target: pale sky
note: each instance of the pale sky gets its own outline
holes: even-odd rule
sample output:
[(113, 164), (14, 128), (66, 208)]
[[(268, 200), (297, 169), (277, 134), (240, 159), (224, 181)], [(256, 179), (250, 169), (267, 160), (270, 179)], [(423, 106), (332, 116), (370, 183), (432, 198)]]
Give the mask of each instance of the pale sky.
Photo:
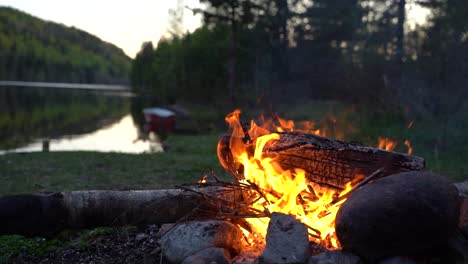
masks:
[[(168, 9), (177, 7), (177, 0), (59, 0), (0, 0), (0, 5), (11, 6), (43, 19), (76, 27), (97, 36), (105, 41), (110, 42), (123, 49), (126, 54), (133, 58), (140, 49), (143, 42), (151, 40), (155, 45), (161, 36), (165, 34), (168, 27)], [(424, 23), (428, 10), (413, 5), (408, 0), (408, 23), (412, 28), (415, 23)], [(194, 16), (190, 10), (184, 9), (184, 22), (185, 30), (192, 31), (199, 27), (201, 22), (201, 15)], [(199, 0), (184, 0), (184, 5), (194, 8), (201, 7)]]
[[(67, 26), (74, 26), (97, 36), (105, 41), (110, 42), (123, 49), (126, 54), (133, 58), (140, 49), (143, 42), (151, 40), (155, 45), (161, 36), (166, 32), (168, 25), (168, 9), (177, 7), (177, 0), (69, 0), (0, 0), (0, 5), (13, 7), (40, 18), (46, 20), (64, 24)], [(201, 15), (194, 16), (190, 10), (185, 9), (184, 14), (184, 25), (186, 30), (192, 31), (201, 25)], [(184, 0), (184, 4), (193, 8), (201, 6), (198, 0)]]

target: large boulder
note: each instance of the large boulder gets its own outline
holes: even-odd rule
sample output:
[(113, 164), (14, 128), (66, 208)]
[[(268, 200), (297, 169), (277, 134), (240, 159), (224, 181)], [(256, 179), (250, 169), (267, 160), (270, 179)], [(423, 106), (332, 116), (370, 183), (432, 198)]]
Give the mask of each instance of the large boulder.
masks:
[(436, 246), (446, 243), (457, 227), (459, 216), (459, 201), (457, 189), (444, 177), (428, 172), (408, 172), (388, 176), (368, 184), (354, 191), (338, 211), (336, 219), (336, 232), (339, 240), (344, 249), (355, 253), (367, 261), (373, 261), (387, 257), (399, 255), (417, 255)]

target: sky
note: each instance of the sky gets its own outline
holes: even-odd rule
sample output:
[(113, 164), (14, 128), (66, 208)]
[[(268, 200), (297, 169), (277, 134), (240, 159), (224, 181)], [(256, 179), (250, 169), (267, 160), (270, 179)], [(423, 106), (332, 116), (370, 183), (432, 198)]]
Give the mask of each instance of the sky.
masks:
[[(13, 7), (45, 20), (61, 23), (67, 26), (73, 26), (97, 36), (105, 41), (110, 42), (123, 49), (126, 54), (133, 58), (140, 49), (143, 42), (151, 40), (156, 44), (161, 36), (165, 35), (168, 25), (168, 10), (177, 6), (177, 0), (61, 0), (0, 0), (0, 5)], [(184, 24), (185, 30), (192, 31), (201, 25), (201, 15), (194, 16), (190, 10), (185, 9), (184, 14)], [(201, 7), (198, 0), (184, 0), (184, 4), (192, 8)]]
[[(59, 0), (0, 0), (0, 5), (10, 6), (26, 12), (42, 19), (76, 27), (97, 36), (105, 41), (110, 42), (123, 49), (126, 54), (133, 58), (140, 49), (143, 42), (152, 40), (155, 45), (166, 32), (168, 27), (168, 10), (177, 6), (177, 0)], [(408, 24), (412, 27), (417, 23), (424, 23), (425, 18), (428, 14), (427, 10), (408, 4)], [(190, 10), (184, 9), (184, 29), (191, 32), (201, 25), (201, 15), (194, 16)], [(198, 0), (184, 0), (184, 4), (192, 8), (202, 7)]]

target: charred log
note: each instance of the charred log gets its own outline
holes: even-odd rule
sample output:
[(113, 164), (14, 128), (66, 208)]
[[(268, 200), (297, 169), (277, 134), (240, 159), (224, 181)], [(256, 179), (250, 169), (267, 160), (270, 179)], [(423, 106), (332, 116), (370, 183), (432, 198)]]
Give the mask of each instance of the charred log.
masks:
[[(306, 172), (306, 176), (310, 181), (319, 185), (333, 188), (339, 190), (344, 188), (346, 183), (355, 179), (358, 175), (365, 176), (369, 175), (382, 167), (381, 177), (403, 172), (424, 170), (425, 162), (423, 158), (408, 155), (401, 153), (363, 146), (353, 144), (338, 140), (331, 139), (314, 135), (292, 132), (280, 133), (280, 139), (273, 141), (267, 145), (263, 151), (264, 155), (277, 158), (275, 159), (283, 169), (291, 169), (298, 168), (302, 169)], [(221, 163), (232, 175), (242, 174), (242, 169), (239, 165), (234, 170), (232, 163), (233, 158), (230, 153), (227, 136), (223, 136), (218, 143), (218, 155)], [(228, 163), (228, 167), (223, 165)]]

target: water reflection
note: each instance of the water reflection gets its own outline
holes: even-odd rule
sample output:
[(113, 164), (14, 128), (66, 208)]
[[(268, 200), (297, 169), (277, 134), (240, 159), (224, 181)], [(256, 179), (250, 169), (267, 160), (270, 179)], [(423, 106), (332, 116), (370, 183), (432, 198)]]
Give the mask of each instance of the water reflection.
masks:
[[(56, 139), (50, 139), (48, 146), (51, 151), (89, 151), (112, 152), (139, 153), (150, 152), (162, 152), (163, 148), (159, 138), (155, 133), (151, 132), (147, 135), (142, 133), (140, 128), (135, 125), (130, 114), (127, 114), (117, 122), (109, 126), (100, 129), (94, 132), (82, 135), (72, 136), (68, 136)], [(27, 146), (7, 151), (0, 151), (0, 154), (15, 152), (22, 152), (43, 151), (43, 140), (37, 140)]]
[(25, 87), (0, 87), (0, 149), (14, 149), (43, 138), (60, 138), (65, 135), (72, 135), (87, 134), (114, 123), (130, 112), (130, 98), (105, 92), (95, 91), (86, 91), (67, 89), (37, 88)]

